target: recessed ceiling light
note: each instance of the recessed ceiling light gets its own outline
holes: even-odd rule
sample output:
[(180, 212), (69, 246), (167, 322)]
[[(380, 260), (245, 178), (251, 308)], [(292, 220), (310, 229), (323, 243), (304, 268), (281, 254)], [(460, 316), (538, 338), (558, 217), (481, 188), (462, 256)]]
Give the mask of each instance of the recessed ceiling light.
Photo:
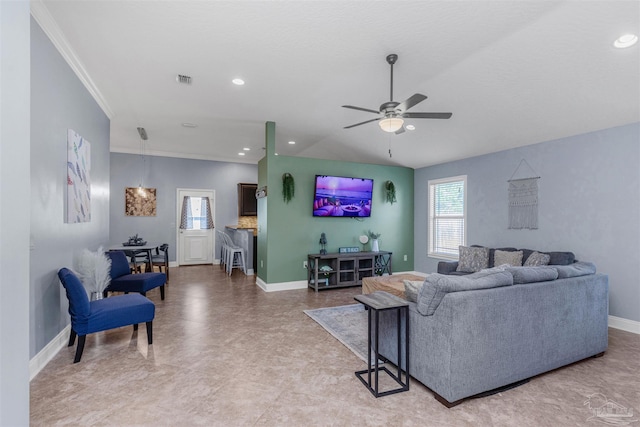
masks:
[(233, 84), (238, 85), (244, 85), (245, 83), (246, 82), (242, 79), (238, 78), (234, 78), (232, 81)]
[(180, 124), (184, 127), (191, 128), (195, 128), (199, 126), (197, 124), (185, 122), (185, 123)]
[(408, 130), (411, 130), (409, 131), (415, 130), (415, 126), (413, 125), (407, 125), (404, 127)]
[(246, 151), (250, 151), (250, 148), (246, 147), (244, 147), (243, 150)]
[(246, 154), (243, 152), (239, 152), (238, 155), (243, 156)]
[(296, 143), (295, 141), (289, 141), (288, 144), (293, 145), (297, 144)]
[(278, 156), (278, 153), (274, 153), (275, 156)]
[(638, 36), (634, 34), (626, 34), (622, 36), (615, 40), (614, 45), (617, 48), (627, 48), (632, 46), (636, 44), (638, 40)]

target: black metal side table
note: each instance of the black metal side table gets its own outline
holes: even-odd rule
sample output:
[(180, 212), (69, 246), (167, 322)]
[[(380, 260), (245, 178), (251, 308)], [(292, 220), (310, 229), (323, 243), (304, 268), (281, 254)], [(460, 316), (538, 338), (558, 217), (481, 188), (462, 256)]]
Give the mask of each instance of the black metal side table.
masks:
[[(353, 298), (364, 305), (368, 310), (368, 369), (355, 372), (355, 374), (376, 398), (409, 390), (409, 338), (408, 305), (407, 301), (383, 291), (377, 291), (370, 294), (357, 295)], [(397, 375), (392, 373), (386, 366), (379, 367), (379, 350), (378, 346), (379, 336), (379, 311), (395, 310), (397, 314), (397, 336), (398, 354)], [(379, 371), (383, 371), (395, 381), (400, 387), (395, 389), (379, 392)], [(405, 334), (405, 345), (402, 353), (401, 325), (401, 320), (404, 320)], [(404, 383), (402, 379), (402, 371), (401, 366), (402, 354), (404, 354), (405, 360)], [(372, 354), (372, 331), (374, 335), (374, 356), (375, 360), (372, 367), (371, 358)], [(372, 386), (372, 372), (376, 383)], [(366, 372), (367, 380), (362, 377)], [(372, 324), (372, 314), (375, 320)]]

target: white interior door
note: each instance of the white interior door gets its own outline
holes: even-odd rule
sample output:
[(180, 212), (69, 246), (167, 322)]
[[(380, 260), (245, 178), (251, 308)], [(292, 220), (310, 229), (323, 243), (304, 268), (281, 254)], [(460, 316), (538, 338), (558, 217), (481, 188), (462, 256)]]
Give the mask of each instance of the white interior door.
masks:
[[(211, 190), (177, 189), (177, 249), (178, 247), (177, 260), (179, 265), (212, 264), (214, 259), (213, 253), (215, 245), (214, 229), (206, 229), (206, 218), (202, 209), (202, 200), (208, 197), (211, 210), (211, 215), (215, 225), (215, 192)], [(185, 197), (188, 197), (187, 201), (190, 209), (188, 210), (190, 218), (185, 228), (181, 228), (182, 213)]]

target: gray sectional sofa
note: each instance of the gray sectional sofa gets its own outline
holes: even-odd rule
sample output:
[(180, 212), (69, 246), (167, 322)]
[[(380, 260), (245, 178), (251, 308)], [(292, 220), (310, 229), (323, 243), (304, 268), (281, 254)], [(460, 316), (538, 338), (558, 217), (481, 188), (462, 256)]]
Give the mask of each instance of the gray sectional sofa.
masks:
[[(596, 273), (594, 264), (576, 262), (568, 265), (529, 267), (497, 267), (463, 276), (431, 274), (417, 291), (414, 301), (409, 301), (410, 375), (434, 392), (437, 399), (448, 407), (454, 406), (466, 398), (505, 389), (540, 374), (589, 357), (601, 355), (608, 347), (608, 276)], [(380, 320), (379, 349), (381, 354), (392, 362), (397, 364), (396, 318), (390, 313), (382, 312)]]

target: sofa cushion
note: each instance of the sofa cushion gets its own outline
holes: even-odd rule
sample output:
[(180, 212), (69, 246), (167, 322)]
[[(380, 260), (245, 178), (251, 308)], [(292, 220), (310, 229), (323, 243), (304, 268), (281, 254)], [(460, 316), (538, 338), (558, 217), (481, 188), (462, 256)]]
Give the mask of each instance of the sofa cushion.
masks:
[(507, 264), (513, 266), (522, 266), (523, 251), (511, 251), (495, 250), (494, 257), (494, 266), (499, 266)]
[(488, 267), (491, 268), (496, 266), (495, 261), (495, 251), (497, 250), (509, 252), (514, 252), (518, 250), (517, 248), (511, 247), (504, 247), (500, 248), (490, 248), (489, 261)]
[(541, 266), (533, 267), (524, 266), (520, 267), (509, 267), (505, 270), (512, 274), (514, 284), (522, 284), (547, 281), (556, 280), (558, 277), (558, 272), (556, 268), (549, 266)]
[(440, 303), (447, 293), (492, 288), (513, 285), (513, 276), (509, 272), (499, 268), (494, 269), (489, 269), (464, 276), (456, 276), (444, 275), (436, 273), (430, 274), (425, 280), (424, 284), (418, 294), (417, 305), (417, 309), (419, 313), (425, 316), (432, 316)]
[(488, 267), (489, 261), (489, 248), (481, 247), (471, 247), (459, 246), (459, 259), (456, 271), (465, 272), (476, 272)]
[(425, 281), (419, 281), (403, 280), (404, 284), (405, 294), (405, 300), (413, 302), (417, 302), (418, 295)]
[(532, 267), (535, 266), (544, 266), (549, 264), (550, 258), (550, 254), (541, 253), (534, 250), (526, 259), (522, 266)]
[(569, 265), (575, 263), (575, 257), (574, 253), (570, 252), (547, 252), (550, 256), (550, 260), (549, 265)]
[(593, 263), (589, 262), (576, 262), (570, 265), (562, 265), (554, 266), (558, 273), (558, 279), (583, 276), (597, 273), (596, 272), (596, 267)]

